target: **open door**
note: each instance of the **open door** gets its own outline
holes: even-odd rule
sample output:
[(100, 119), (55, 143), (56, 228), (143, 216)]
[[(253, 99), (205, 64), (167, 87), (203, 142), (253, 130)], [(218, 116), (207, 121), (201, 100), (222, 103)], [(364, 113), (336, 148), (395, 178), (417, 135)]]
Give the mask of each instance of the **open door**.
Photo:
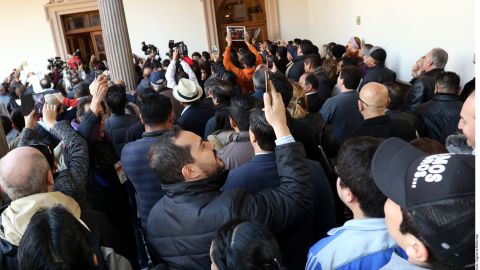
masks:
[[(265, 9), (265, 0), (215, 0), (215, 13), (216, 17), (219, 45), (222, 49), (226, 47), (226, 43), (225, 39), (226, 35), (226, 26), (244, 26), (251, 37), (253, 37), (254, 33), (257, 29), (262, 29), (256, 41), (259, 42), (266, 40), (268, 36), (266, 12)], [(244, 46), (241, 41), (233, 45), (236, 47)]]

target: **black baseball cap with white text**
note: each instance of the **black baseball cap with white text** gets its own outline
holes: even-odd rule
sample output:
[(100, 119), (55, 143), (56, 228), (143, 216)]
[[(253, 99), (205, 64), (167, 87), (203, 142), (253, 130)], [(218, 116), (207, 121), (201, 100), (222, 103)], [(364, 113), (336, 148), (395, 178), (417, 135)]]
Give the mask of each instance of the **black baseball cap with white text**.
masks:
[(466, 267), (474, 264), (475, 214), (475, 156), (471, 155), (449, 154), (427, 155), (401, 139), (391, 138), (384, 141), (378, 148), (374, 155), (372, 162), (372, 176), (379, 189), (390, 199), (409, 212), (422, 237), (433, 251), (455, 265)]

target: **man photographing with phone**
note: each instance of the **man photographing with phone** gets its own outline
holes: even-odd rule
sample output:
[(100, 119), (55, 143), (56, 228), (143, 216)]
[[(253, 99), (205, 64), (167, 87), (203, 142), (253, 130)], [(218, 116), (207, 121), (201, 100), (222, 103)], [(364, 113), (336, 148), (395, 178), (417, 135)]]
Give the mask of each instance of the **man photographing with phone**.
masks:
[(225, 69), (234, 73), (237, 77), (237, 81), (241, 88), (243, 93), (248, 93), (253, 92), (253, 74), (257, 65), (260, 65), (263, 61), (261, 56), (255, 48), (250, 41), (248, 32), (245, 31), (244, 36), (244, 41), (250, 51), (241, 56), (240, 62), (243, 66), (243, 68), (239, 68), (234, 65), (231, 60), (231, 55), (230, 55), (232, 43), (232, 39), (231, 35), (228, 30), (227, 32), (226, 40), (228, 44), (225, 51), (223, 62)]

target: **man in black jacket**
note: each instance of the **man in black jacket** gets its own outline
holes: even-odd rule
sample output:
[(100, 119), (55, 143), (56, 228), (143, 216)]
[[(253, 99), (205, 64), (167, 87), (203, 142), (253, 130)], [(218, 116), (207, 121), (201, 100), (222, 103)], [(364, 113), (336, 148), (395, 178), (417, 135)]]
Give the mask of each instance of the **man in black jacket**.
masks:
[(105, 133), (106, 137), (112, 144), (115, 150), (116, 158), (120, 158), (122, 149), (126, 143), (125, 142), (126, 134), (129, 128), (135, 123), (139, 122), (139, 118), (137, 116), (128, 114), (125, 113), (125, 107), (128, 101), (124, 87), (118, 85), (114, 85), (109, 88), (105, 99), (108, 107), (112, 113), (110, 117), (105, 121)]
[(304, 67), (304, 61), (306, 56), (311, 54), (315, 54), (315, 48), (312, 42), (308, 40), (303, 40), (297, 50), (297, 57), (293, 60), (294, 64), (288, 69), (287, 70), (287, 75), (288, 79), (298, 82), (301, 75), (305, 72)]
[(460, 77), (453, 72), (442, 72), (436, 81), (435, 94), (431, 100), (417, 107), (414, 112), (422, 121), (425, 126), (425, 136), (436, 140), (443, 144), (448, 136), (457, 132), (457, 126), (460, 119), (460, 112), (463, 104), (460, 99), (458, 93), (460, 90)]
[(387, 82), (394, 82), (396, 79), (396, 73), (385, 66), (385, 62), (387, 55), (386, 51), (380, 47), (373, 47), (369, 54), (364, 56), (364, 62), (368, 67), (367, 73), (366, 73), (359, 86), (358, 89), (360, 91), (364, 85), (370, 82), (377, 82), (383, 84)]
[(350, 137), (370, 136), (380, 138), (398, 137), (406, 141), (410, 141), (416, 138), (416, 134), (415, 129), (406, 122), (399, 119), (392, 119), (387, 115), (385, 113), (389, 101), (387, 87), (374, 81), (365, 85), (359, 94), (358, 103), (358, 108), (364, 119), (363, 123), (361, 127), (351, 132)]
[(151, 247), (151, 256), (158, 262), (163, 259), (171, 270), (180, 269), (208, 269), (211, 265), (209, 254), (210, 244), (218, 228), (232, 219), (247, 219), (255, 221), (267, 227), (275, 234), (281, 233), (303, 218), (313, 205), (309, 192), (312, 187), (304, 153), (301, 145), (295, 142), (286, 124), (285, 109), (281, 95), (272, 87), (271, 97), (265, 93), (264, 98), (266, 119), (273, 128), (276, 136), (276, 156), (280, 181), (280, 186), (274, 189), (267, 189), (255, 194), (250, 194), (243, 190), (235, 190), (223, 193), (219, 191), (228, 174), (223, 168), (223, 162), (216, 155), (210, 143), (202, 141), (201, 137), (190, 132), (175, 129), (165, 134), (151, 149), (149, 154), (150, 164), (157, 175), (161, 177), (164, 190), (166, 194), (154, 207), (150, 213), (147, 226), (147, 240)]
[(447, 63), (448, 59), (448, 53), (444, 50), (440, 48), (434, 48), (427, 54), (423, 60), (423, 65), (422, 70), (425, 72), (422, 74), (414, 81), (407, 94), (406, 102), (404, 110), (409, 111), (414, 111), (420, 104), (424, 103), (432, 98), (434, 93), (435, 87), (435, 83), (437, 78), (444, 69)]

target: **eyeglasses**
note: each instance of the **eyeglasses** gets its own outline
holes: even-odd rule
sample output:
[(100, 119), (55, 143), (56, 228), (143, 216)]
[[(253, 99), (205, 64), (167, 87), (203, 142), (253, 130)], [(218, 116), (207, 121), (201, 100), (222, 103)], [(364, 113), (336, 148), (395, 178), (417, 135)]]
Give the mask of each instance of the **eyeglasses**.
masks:
[(376, 106), (370, 105), (368, 104), (359, 97), (358, 100), (364, 104), (365, 106), (375, 108), (381, 108), (385, 107), (386, 104), (388, 104), (388, 102), (385, 104), (380, 106)]

